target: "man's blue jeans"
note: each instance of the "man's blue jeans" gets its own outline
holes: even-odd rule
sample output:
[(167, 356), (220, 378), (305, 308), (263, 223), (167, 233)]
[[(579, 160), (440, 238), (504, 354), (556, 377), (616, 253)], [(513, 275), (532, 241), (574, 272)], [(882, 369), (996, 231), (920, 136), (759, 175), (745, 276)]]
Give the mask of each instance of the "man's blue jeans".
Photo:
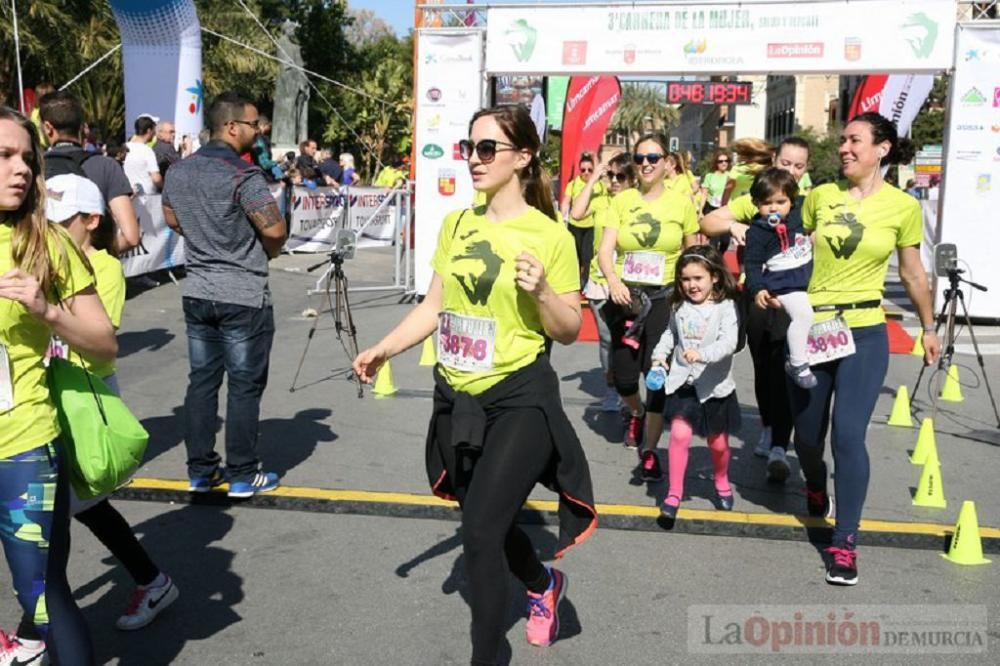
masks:
[(228, 376), (228, 394), (225, 429), (226, 466), (230, 481), (251, 480), (258, 469), (257, 445), (260, 400), (267, 383), (270, 351), (274, 332), (273, 307), (255, 308), (221, 302), (185, 297), (183, 303), (188, 339), (190, 371), (185, 403), (185, 439), (188, 457), (188, 471), (191, 478), (211, 476), (222, 460), (215, 450), (215, 438), (218, 410), (218, 394), (224, 371)]

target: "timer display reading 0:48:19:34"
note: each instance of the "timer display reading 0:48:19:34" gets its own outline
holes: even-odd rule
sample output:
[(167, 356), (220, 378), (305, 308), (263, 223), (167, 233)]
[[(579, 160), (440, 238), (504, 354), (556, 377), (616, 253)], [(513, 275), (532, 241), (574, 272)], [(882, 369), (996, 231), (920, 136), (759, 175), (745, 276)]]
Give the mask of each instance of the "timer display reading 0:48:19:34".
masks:
[(751, 104), (752, 82), (681, 81), (669, 81), (667, 85), (667, 102), (673, 104), (685, 103), (704, 104)]

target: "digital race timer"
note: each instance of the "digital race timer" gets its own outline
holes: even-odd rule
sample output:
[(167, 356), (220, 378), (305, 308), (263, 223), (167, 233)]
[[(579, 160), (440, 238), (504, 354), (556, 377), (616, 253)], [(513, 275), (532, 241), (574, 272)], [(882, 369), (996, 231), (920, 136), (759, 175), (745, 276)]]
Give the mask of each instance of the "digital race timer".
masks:
[(707, 81), (668, 81), (667, 86), (667, 102), (671, 104), (691, 103), (696, 104), (751, 104), (752, 82), (739, 82), (731, 81), (727, 82)]

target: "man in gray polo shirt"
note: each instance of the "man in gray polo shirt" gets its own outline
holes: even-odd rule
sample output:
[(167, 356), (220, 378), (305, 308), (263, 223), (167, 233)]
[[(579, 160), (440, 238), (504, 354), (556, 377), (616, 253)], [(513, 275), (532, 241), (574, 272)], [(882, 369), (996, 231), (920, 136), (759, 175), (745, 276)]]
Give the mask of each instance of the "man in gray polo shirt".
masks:
[[(187, 277), (183, 283), (183, 301), (189, 349), (190, 374), (185, 403), (185, 436), (191, 492), (206, 492), (229, 477), (229, 497), (246, 498), (278, 487), (278, 475), (263, 470), (256, 451), (260, 400), (267, 383), (269, 357), (274, 331), (273, 313), (268, 282), (268, 261), (280, 253), (286, 237), (286, 224), (259, 168), (239, 157), (250, 149), (258, 135), (258, 111), (252, 102), (238, 93), (226, 92), (216, 97), (206, 112), (212, 139), (193, 155), (172, 165), (162, 191), (165, 222), (185, 238)], [(224, 372), (229, 376), (225, 440), (226, 456), (224, 476), (219, 455), (214, 449), (219, 390)]]

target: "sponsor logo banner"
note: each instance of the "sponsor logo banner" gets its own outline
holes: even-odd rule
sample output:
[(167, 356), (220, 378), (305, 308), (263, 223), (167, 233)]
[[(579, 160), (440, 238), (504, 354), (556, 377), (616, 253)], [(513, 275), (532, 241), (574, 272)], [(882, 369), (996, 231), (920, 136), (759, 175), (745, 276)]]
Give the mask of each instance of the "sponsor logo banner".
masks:
[(824, 54), (824, 42), (809, 42), (807, 43), (769, 43), (767, 47), (767, 56), (770, 58), (822, 58)]

